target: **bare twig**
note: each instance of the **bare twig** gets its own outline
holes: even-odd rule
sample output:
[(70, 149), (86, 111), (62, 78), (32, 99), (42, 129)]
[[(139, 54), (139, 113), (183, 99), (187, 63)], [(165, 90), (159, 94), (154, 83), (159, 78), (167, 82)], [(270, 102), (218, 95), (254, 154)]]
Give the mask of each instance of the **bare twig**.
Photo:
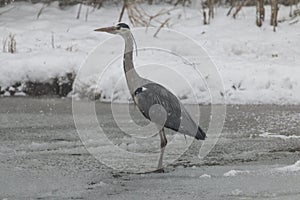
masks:
[(127, 6), (127, 0), (124, 0), (123, 6), (119, 17), (118, 22), (121, 22), (125, 9)]
[(203, 14), (203, 24), (205, 25), (209, 24), (207, 22), (207, 17), (205, 9), (206, 7), (204, 1), (202, 0), (201, 3), (202, 10)]
[(233, 18), (236, 18), (237, 15), (244, 5), (248, 4), (251, 0), (248, 0), (244, 1), (240, 2), (240, 3), (237, 7), (235, 13), (233, 14)]
[(203, 10), (203, 24), (205, 25), (209, 24), (207, 22), (207, 18), (206, 20), (207, 16), (206, 18), (206, 12), (207, 11)]
[(209, 0), (209, 22), (210, 24), (210, 20), (214, 18), (214, 0)]
[(234, 7), (234, 5), (232, 5), (228, 11), (226, 15), (229, 16), (230, 15), (232, 10)]
[(86, 8), (85, 21), (89, 20), (88, 19), (89, 11), (89, 6), (86, 6)]
[(236, 1), (235, 0), (231, 0), (231, 6), (227, 13), (227, 17), (228, 16), (230, 15), (232, 10), (235, 6)]
[(159, 32), (167, 23), (171, 18), (166, 19), (163, 23), (162, 23), (153, 36), (153, 37), (157, 37), (157, 36)]
[(17, 52), (16, 51), (16, 44), (15, 35), (14, 34), (10, 34), (9, 36), (8, 45), (8, 52), (13, 53)]
[(264, 4), (264, 0), (256, 0), (256, 23), (258, 27), (261, 27), (262, 25), (263, 20), (264, 22), (265, 16), (265, 11)]
[(273, 26), (273, 30), (274, 32), (276, 31), (277, 21), (278, 9), (279, 11), (278, 4), (278, 0), (271, 0), (271, 16), (270, 25)]
[(51, 32), (51, 43), (53, 50), (55, 48), (55, 44), (53, 43), (55, 43), (54, 38), (54, 32)]
[(289, 0), (290, 7), (290, 11), (289, 16), (292, 17), (293, 15), (293, 6), (294, 0)]
[(7, 38), (3, 38), (2, 45), (3, 43), (3, 52), (6, 52), (6, 50)]
[(79, 19), (80, 17), (81, 10), (82, 6), (82, 3), (80, 3), (78, 10), (76, 19)]
[(182, 3), (182, 6), (185, 6), (187, 4), (185, 3), (190, 3), (191, 5), (191, 1), (189, 0), (177, 0), (177, 2), (173, 5), (176, 6), (180, 3)]
[(37, 18), (35, 19), (39, 19), (39, 18), (42, 13), (44, 9), (50, 5), (50, 3), (44, 3), (40, 10), (39, 11), (37, 15)]
[[(103, 4), (103, 0), (98, 0), (98, 7), (96, 8), (100, 9), (101, 8)], [(95, 3), (95, 5), (96, 5), (96, 4)]]
[[(161, 21), (160, 18), (160, 17), (168, 14), (172, 11), (178, 8), (174, 7), (170, 9), (163, 9), (153, 15), (148, 14), (142, 7), (138, 6), (139, 5), (135, 2), (136, 1), (132, 2), (128, 0), (124, 0), (124, 3), (119, 19), (121, 19), (125, 9), (127, 10), (128, 17), (130, 21), (133, 26), (140, 26), (153, 27), (158, 26), (157, 24), (161, 25), (165, 21)], [(126, 5), (125, 3), (126, 1)]]

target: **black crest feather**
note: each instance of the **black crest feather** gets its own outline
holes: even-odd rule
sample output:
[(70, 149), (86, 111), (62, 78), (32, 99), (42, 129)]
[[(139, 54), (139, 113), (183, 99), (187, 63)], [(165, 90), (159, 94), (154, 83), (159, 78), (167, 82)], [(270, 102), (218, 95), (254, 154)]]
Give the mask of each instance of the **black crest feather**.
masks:
[(128, 25), (125, 23), (119, 23), (118, 26), (121, 26), (119, 27), (130, 29)]

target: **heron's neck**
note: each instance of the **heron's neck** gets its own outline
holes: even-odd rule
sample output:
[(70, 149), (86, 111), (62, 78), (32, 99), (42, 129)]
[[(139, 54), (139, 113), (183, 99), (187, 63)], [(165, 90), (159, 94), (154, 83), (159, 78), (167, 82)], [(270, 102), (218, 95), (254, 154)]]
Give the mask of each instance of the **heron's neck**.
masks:
[(123, 64), (126, 78), (127, 84), (131, 94), (133, 94), (136, 88), (137, 85), (138, 87), (138, 82), (139, 82), (141, 78), (136, 71), (134, 67), (133, 60), (133, 39), (130, 32), (123, 34), (122, 37), (124, 38), (125, 42), (125, 50), (123, 60)]

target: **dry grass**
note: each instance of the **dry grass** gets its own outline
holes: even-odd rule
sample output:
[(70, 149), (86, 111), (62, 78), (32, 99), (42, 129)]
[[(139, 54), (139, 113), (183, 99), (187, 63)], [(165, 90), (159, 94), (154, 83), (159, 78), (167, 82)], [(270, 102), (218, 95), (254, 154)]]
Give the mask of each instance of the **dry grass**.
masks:
[(16, 53), (16, 44), (17, 44), (16, 42), (15, 35), (11, 33), (10, 33), (8, 37), (3, 38), (2, 43), (2, 50), (4, 53), (7, 52), (12, 53)]

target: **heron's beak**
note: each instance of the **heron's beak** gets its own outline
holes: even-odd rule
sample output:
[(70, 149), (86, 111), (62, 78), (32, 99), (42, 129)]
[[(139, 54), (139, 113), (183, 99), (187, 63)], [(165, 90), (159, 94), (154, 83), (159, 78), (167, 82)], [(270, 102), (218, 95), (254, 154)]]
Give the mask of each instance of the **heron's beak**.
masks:
[(114, 33), (114, 31), (117, 29), (113, 26), (110, 27), (100, 28), (94, 30), (94, 31), (101, 32)]

